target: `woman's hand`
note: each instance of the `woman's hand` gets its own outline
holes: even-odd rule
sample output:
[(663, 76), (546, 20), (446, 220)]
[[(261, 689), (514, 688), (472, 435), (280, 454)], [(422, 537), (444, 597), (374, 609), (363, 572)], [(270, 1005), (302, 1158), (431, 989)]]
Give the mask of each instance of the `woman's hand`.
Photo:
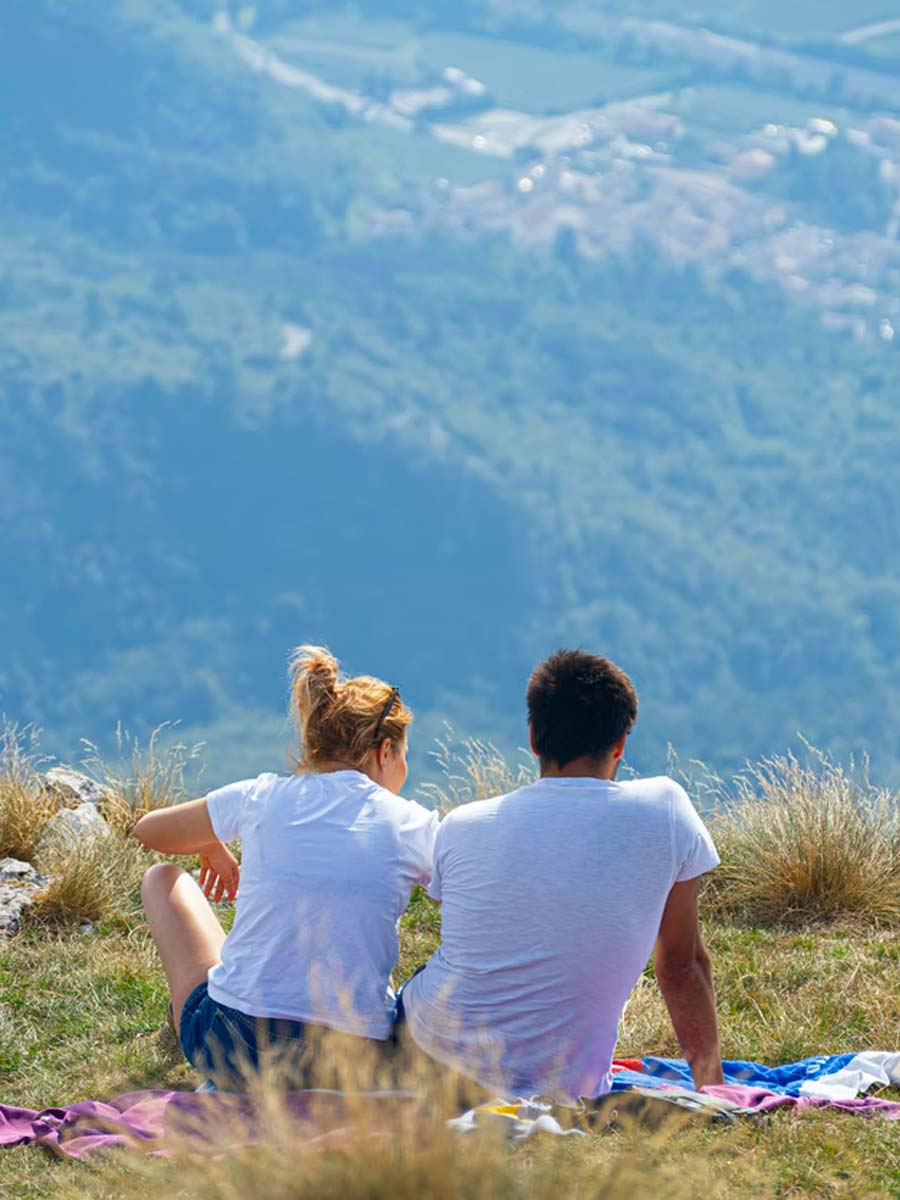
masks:
[(198, 882), (206, 897), (214, 903), (220, 902), (225, 895), (229, 900), (234, 900), (238, 889), (240, 873), (240, 867), (235, 857), (223, 843), (219, 842), (203, 851), (200, 856), (200, 870)]

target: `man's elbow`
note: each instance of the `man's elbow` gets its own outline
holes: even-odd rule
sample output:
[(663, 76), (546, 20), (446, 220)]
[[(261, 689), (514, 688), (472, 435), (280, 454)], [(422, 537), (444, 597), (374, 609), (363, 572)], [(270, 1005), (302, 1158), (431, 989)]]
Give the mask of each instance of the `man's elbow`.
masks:
[(654, 964), (654, 969), (657, 980), (661, 986), (675, 989), (690, 984), (699, 976), (707, 976), (711, 969), (710, 959), (704, 947), (700, 944), (692, 953), (685, 955), (657, 955)]
[(701, 941), (698, 945), (696, 953), (697, 960), (704, 973), (712, 975), (712, 961), (705, 944)]
[(663, 962), (657, 961), (654, 965), (654, 969), (657, 980), (661, 986), (676, 988), (688, 981), (695, 975), (697, 968), (697, 961), (695, 957), (688, 960), (667, 960)]

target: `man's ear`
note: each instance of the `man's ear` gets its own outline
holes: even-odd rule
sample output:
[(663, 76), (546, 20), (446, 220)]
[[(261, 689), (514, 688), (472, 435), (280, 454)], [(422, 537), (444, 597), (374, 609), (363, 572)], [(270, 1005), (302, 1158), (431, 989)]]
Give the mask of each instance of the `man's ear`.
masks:
[(529, 742), (530, 748), (532, 752), (536, 757), (540, 757), (538, 750), (535, 748), (534, 739), (534, 735), (532, 727), (529, 724)]
[(614, 747), (612, 753), (613, 761), (618, 763), (623, 758), (625, 750), (628, 735), (624, 734)]

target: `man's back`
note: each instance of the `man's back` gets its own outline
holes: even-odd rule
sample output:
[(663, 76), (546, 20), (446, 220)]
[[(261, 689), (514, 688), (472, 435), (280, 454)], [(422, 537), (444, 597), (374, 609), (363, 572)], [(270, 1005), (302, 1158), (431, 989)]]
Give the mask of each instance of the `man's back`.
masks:
[(412, 1037), (425, 1052), (505, 1094), (599, 1095), (608, 1090), (618, 1022), (624, 1003), (650, 956), (672, 884), (701, 875), (719, 861), (708, 835), (681, 787), (667, 778), (622, 783), (588, 777), (546, 778), (505, 797), (463, 806), (446, 817), (436, 840), (432, 894), (442, 901), (442, 946), (425, 969), (404, 990), (404, 1005)]

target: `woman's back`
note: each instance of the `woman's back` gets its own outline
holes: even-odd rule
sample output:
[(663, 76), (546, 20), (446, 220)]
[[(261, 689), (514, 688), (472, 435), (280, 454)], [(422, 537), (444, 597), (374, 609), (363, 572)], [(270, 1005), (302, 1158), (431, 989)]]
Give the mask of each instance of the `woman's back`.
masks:
[[(394, 998), (389, 979), (398, 952), (397, 923), (415, 883), (429, 881), (438, 816), (399, 797), (407, 779), (408, 729), (414, 717), (397, 688), (371, 676), (343, 677), (333, 653), (322, 647), (306, 645), (297, 648), (291, 664), (291, 709), (301, 733), (297, 760), (303, 775), (262, 775), (218, 790), (201, 799), (146, 814), (135, 826), (135, 837), (159, 853), (200, 856), (200, 883), (174, 863), (157, 863), (146, 872), (142, 888), (143, 906), (170, 986), (172, 1018), (187, 1058), (198, 1070), (230, 1087), (241, 1086), (270, 1050), (291, 1050), (300, 1082), (316, 1075), (315, 1028), (324, 1026), (348, 1035), (361, 1048), (373, 1040), (383, 1044), (390, 1037)], [(238, 893), (233, 930), (227, 935), (208, 904)], [(242, 842), (240, 867), (227, 843)]]
[(398, 953), (397, 925), (413, 885), (429, 881), (438, 815), (393, 794), (359, 770), (341, 770), (328, 773), (284, 776), (266, 775), (219, 789), (206, 798), (215, 835), (224, 842), (240, 839), (242, 847), (241, 880), (234, 925), (222, 948), (221, 962), (209, 972), (209, 994), (214, 1000), (252, 1016), (284, 1018), (332, 1027), (346, 1033), (378, 1039), (389, 1037), (393, 999), (389, 978)]

